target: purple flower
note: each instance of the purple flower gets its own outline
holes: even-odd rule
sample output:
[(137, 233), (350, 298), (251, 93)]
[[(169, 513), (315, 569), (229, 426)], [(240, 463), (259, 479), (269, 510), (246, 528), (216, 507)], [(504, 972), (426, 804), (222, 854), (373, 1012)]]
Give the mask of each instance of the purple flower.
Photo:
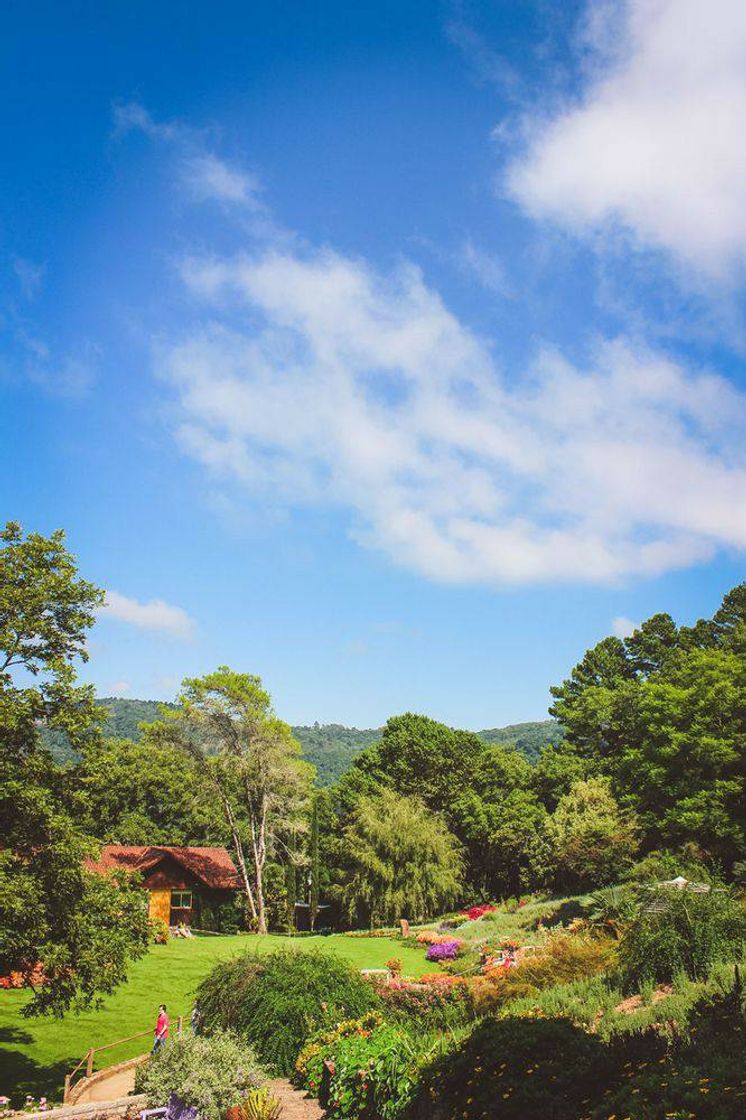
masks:
[(460, 947), (460, 942), (456, 940), (430, 945), (426, 953), (426, 959), (432, 961), (452, 960), (456, 958)]

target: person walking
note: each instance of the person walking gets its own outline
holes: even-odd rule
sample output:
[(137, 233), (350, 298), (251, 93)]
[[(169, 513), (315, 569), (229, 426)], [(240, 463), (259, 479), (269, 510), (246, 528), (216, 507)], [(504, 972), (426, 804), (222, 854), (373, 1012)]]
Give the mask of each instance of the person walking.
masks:
[(154, 1054), (161, 1050), (164, 1045), (169, 1033), (169, 1019), (167, 1013), (166, 1004), (159, 1005), (159, 1011), (155, 1031), (155, 1035), (153, 1047), (151, 1053)]

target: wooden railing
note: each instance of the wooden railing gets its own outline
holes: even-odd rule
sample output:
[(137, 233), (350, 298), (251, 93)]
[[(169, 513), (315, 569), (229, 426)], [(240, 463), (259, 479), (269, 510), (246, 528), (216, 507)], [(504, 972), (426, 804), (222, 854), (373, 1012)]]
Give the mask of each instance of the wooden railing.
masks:
[[(123, 1038), (102, 1046), (88, 1049), (86, 1053), (70, 1073), (66, 1074), (64, 1084), (63, 1104), (68, 1102), (73, 1086), (73, 1080), (85, 1065), (85, 1078), (89, 1078), (93, 1075), (95, 1055), (114, 1048), (137, 1040), (144, 1037), (153, 1037), (153, 1029), (151, 1028), (133, 1035)], [(176, 1029), (177, 1036), (182, 1035), (183, 1025), (183, 1016), (177, 1016)]]

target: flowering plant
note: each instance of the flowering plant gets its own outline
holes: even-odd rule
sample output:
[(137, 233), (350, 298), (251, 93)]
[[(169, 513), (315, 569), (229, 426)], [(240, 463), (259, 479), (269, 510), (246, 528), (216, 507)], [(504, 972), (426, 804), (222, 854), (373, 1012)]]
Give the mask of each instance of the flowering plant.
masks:
[(482, 917), (484, 914), (495, 911), (498, 908), (492, 904), (484, 903), (472, 907), (462, 912), (460, 916), (465, 918), (471, 921), (475, 921)]
[(341, 1039), (357, 1035), (366, 1037), (383, 1023), (383, 1017), (379, 1011), (371, 1011), (359, 1018), (344, 1020), (330, 1030), (320, 1031), (311, 1036), (297, 1058), (295, 1065), (296, 1081), (307, 1086), (311, 1091), (317, 1093), (320, 1086), (320, 1075), (316, 1077), (309, 1073), (309, 1067), (323, 1052)]
[(422, 944), (432, 944), (437, 943), (441, 935), (434, 930), (423, 930), (417, 933), (416, 938), (417, 943)]
[(460, 940), (453, 939), (441, 943), (431, 944), (428, 949), (426, 955), (426, 960), (435, 961), (451, 960), (455, 959), (463, 944)]

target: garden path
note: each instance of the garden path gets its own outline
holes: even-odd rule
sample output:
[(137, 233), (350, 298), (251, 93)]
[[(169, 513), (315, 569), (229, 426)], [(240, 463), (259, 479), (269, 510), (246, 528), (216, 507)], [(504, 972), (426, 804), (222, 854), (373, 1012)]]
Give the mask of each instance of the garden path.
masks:
[(282, 1079), (272, 1079), (267, 1082), (268, 1087), (283, 1105), (281, 1120), (323, 1120), (326, 1114), (321, 1108), (316, 1100), (307, 1096), (302, 1092), (293, 1088), (289, 1081)]

